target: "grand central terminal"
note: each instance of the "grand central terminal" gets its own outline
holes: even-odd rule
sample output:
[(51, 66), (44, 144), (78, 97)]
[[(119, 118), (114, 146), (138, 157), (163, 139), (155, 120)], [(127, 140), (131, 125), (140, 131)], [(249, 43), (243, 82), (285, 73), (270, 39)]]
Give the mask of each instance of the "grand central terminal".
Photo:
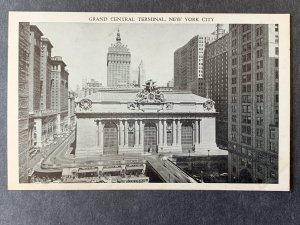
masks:
[(218, 148), (216, 144), (216, 129), (215, 118), (217, 114), (214, 107), (214, 102), (209, 99), (195, 95), (188, 91), (180, 91), (168, 90), (160, 91), (153, 81), (149, 79), (143, 89), (139, 88), (121, 89), (105, 88), (82, 99), (77, 99), (75, 112), (77, 121), (76, 140), (76, 149), (75, 156), (76, 160), (89, 160), (98, 159), (103, 155), (149, 154), (158, 153), (182, 154), (207, 155), (227, 155), (227, 152)]

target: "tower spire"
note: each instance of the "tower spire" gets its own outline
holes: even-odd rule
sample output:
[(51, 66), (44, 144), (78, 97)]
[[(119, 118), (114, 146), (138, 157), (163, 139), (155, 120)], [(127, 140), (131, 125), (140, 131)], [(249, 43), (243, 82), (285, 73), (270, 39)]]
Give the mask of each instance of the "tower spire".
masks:
[(118, 29), (116, 40), (118, 42), (122, 41), (121, 40), (119, 28)]

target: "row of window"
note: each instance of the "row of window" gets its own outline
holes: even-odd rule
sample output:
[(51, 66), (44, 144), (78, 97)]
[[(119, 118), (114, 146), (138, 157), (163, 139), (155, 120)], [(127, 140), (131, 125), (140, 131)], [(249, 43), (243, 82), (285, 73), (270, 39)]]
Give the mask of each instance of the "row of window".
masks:
[[(240, 128), (242, 128), (241, 132), (243, 133), (241, 134), (251, 135), (251, 132), (252, 130), (250, 126), (246, 126), (244, 125)], [(256, 128), (256, 136), (260, 138), (263, 138), (264, 136), (264, 129), (262, 128)], [(232, 132), (237, 132), (237, 127), (236, 125), (232, 125)]]
[[(242, 105), (242, 113), (252, 113), (252, 105)], [(256, 114), (263, 114), (264, 112), (264, 106), (262, 105), (257, 105), (256, 108)], [(236, 105), (232, 105), (231, 108), (232, 113), (236, 113), (237, 111), (237, 107)], [(277, 96), (277, 100), (278, 102), (278, 98)]]

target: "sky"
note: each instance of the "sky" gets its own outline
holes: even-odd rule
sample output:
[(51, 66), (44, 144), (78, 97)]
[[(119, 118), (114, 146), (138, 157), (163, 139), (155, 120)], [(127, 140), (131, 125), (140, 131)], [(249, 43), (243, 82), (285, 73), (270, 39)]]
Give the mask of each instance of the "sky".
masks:
[(77, 85), (81, 85), (84, 78), (89, 80), (93, 78), (106, 86), (107, 68), (106, 62), (108, 47), (112, 44), (116, 42), (116, 36), (118, 28), (120, 29), (121, 41), (123, 44), (127, 45), (131, 53), (131, 70), (136, 70), (141, 60), (143, 60), (145, 69), (146, 79), (151, 79), (157, 82), (158, 86), (165, 86), (167, 82), (173, 78), (174, 64), (174, 51), (184, 45), (193, 37), (199, 34), (210, 35), (215, 29), (215, 25), (210, 24), (208, 25), (202, 24), (198, 25), (160, 24), (127, 24), (63, 23), (59, 23), (34, 23), (50, 41), (53, 45), (52, 56), (61, 56), (66, 64), (69, 72), (69, 83), (72, 90), (75, 90)]

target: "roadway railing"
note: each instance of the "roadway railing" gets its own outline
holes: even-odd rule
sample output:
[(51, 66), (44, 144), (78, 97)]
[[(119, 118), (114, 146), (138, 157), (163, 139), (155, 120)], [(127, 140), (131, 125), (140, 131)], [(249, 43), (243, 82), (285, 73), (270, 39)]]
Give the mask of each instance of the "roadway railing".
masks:
[(166, 164), (172, 168), (172, 169), (176, 169), (175, 170), (183, 175), (185, 180), (189, 183), (198, 183), (190, 174), (180, 168), (170, 160), (168, 159), (164, 161), (165, 163)]
[(151, 164), (148, 160), (147, 161), (146, 165), (150, 167), (152, 167), (150, 168), (154, 171), (152, 172), (156, 172), (155, 173), (162, 181), (167, 182), (166, 179), (163, 178), (160, 174)]

